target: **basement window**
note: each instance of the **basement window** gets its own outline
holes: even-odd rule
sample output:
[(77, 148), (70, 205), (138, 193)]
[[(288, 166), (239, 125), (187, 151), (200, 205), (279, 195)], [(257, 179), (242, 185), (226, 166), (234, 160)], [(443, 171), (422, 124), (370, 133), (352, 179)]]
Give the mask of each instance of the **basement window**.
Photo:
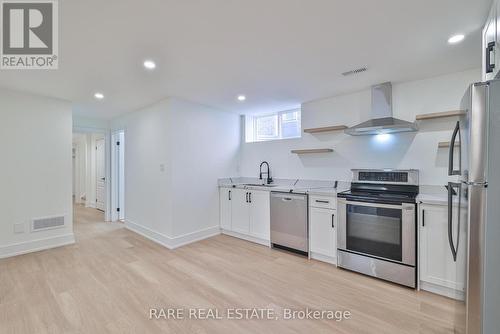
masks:
[(270, 114), (260, 115), (245, 116), (245, 142), (257, 142), (293, 138), (301, 138), (301, 110), (297, 109), (291, 110), (283, 111)]

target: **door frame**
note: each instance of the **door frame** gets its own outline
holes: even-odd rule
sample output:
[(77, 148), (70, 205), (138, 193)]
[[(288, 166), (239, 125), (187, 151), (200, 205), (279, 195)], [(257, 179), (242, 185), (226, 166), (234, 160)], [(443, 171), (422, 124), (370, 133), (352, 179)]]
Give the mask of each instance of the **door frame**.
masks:
[[(103, 150), (102, 155), (103, 153), (103, 159), (102, 163), (104, 164), (104, 190), (106, 189), (106, 166), (105, 162), (106, 158), (106, 144), (105, 135), (103, 138), (99, 138), (95, 140), (95, 142), (96, 150), (94, 155), (95, 163), (94, 168), (95, 166), (95, 200), (96, 198), (95, 204), (97, 209), (101, 210), (98, 205), (98, 193), (99, 177), (98, 158), (99, 160), (98, 151), (98, 144), (102, 139)], [(105, 190), (104, 193), (103, 203), (105, 208), (106, 202), (106, 195)]]
[[(120, 215), (125, 219), (124, 214), (124, 208), (120, 205), (119, 201), (120, 197), (119, 198), (120, 193), (125, 194), (125, 191), (120, 191), (119, 183), (125, 184), (126, 181), (120, 182), (119, 172), (120, 174), (120, 149), (124, 150), (126, 144), (124, 143), (125, 131), (123, 128), (118, 130), (114, 130), (111, 134), (111, 192), (110, 196), (111, 200), (111, 210), (110, 217), (111, 221), (116, 221), (120, 219)], [(118, 141), (120, 141), (120, 146), (114, 144)], [(124, 136), (122, 140), (120, 140), (120, 135)], [(120, 207), (120, 214), (116, 210)], [(125, 166), (122, 167), (125, 169)]]
[(110, 183), (111, 177), (110, 156), (110, 144), (111, 138), (110, 131), (106, 129), (86, 127), (77, 127), (73, 126), (73, 133), (98, 134), (103, 134), (105, 143), (105, 179), (105, 203), (104, 218), (106, 222), (111, 222), (111, 194)]

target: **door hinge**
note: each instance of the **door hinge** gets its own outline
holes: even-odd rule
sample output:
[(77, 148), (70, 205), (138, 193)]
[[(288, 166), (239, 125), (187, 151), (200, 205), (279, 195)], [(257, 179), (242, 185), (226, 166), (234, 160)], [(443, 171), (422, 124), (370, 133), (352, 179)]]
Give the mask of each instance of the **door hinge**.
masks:
[(98, 148), (96, 145), (95, 149), (97, 150)]
[(120, 212), (120, 208), (115, 209), (118, 211), (116, 212)]
[(117, 140), (116, 145), (119, 146), (120, 144), (119, 140), (118, 142)]

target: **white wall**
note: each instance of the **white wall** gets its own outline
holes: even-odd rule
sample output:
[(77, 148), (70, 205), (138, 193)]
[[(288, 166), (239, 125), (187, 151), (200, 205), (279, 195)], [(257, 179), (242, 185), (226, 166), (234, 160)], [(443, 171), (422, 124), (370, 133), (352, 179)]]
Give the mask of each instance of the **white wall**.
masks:
[(173, 235), (177, 236), (211, 227), (219, 226), (219, 214), (218, 179), (236, 174), (240, 135), (239, 128), (239, 116), (177, 99), (172, 99), (170, 105), (170, 112), (172, 124), (170, 136), (172, 144), (170, 165), (172, 172), (172, 185), (175, 192), (173, 199)]
[(237, 157), (240, 137), (238, 116), (193, 103), (176, 99), (167, 99), (151, 106), (116, 119), (111, 122), (113, 130), (125, 130), (125, 186), (126, 190), (125, 201), (127, 226), (170, 247), (174, 247), (184, 240), (182, 236), (189, 234), (194, 238), (213, 228), (218, 229), (218, 199), (217, 178), (236, 174)]
[[(0, 164), (0, 257), (3, 257), (74, 242), (72, 220), (72, 125), (71, 104), (62, 101), (4, 90), (0, 90), (0, 150), (2, 154), (2, 164)], [(66, 215), (66, 224), (65, 228), (30, 233), (30, 222), (33, 218), (46, 217), (55, 215)], [(23, 224), (24, 233), (14, 233), (14, 224)]]
[[(393, 135), (384, 143), (374, 136), (353, 137), (345, 134), (341, 131), (321, 134), (302, 134), (302, 138), (267, 142), (243, 143), (241, 147), (240, 176), (257, 176), (260, 162), (266, 160), (270, 163), (274, 177), (285, 178), (302, 178), (332, 180), (351, 180), (350, 168), (415, 168), (420, 170), (421, 184), (441, 185), (447, 181), (447, 149), (438, 149), (438, 141), (449, 141), (456, 118), (419, 122), (420, 132)], [(422, 80), (400, 83), (393, 83), (393, 109), (395, 117), (410, 121), (414, 120), (417, 114), (438, 112), (459, 109), (461, 99), (466, 89), (467, 85), (480, 79), (480, 69), (475, 69)], [(355, 93), (302, 104), (302, 128), (308, 128), (344, 124), (350, 126), (355, 125), (370, 118), (370, 108), (371, 100), (370, 89)], [(329, 154), (294, 155), (289, 151), (296, 148), (333, 148), (336, 152)]]
[(73, 115), (73, 127), (76, 132), (85, 130), (87, 132), (92, 132), (96, 130), (106, 131), (109, 129), (110, 123), (108, 120), (91, 118), (82, 117), (82, 116)]

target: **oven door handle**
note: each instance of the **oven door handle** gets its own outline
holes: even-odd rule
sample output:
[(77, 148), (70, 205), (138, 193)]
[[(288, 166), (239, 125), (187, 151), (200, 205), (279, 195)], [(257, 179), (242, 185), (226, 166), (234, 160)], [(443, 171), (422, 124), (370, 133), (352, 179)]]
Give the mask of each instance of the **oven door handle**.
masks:
[(353, 205), (371, 207), (384, 208), (393, 209), (397, 209), (402, 210), (404, 206), (402, 205), (386, 204), (380, 203), (376, 203), (360, 202), (343, 200), (339, 199), (338, 201), (342, 203), (344, 203), (348, 205)]

